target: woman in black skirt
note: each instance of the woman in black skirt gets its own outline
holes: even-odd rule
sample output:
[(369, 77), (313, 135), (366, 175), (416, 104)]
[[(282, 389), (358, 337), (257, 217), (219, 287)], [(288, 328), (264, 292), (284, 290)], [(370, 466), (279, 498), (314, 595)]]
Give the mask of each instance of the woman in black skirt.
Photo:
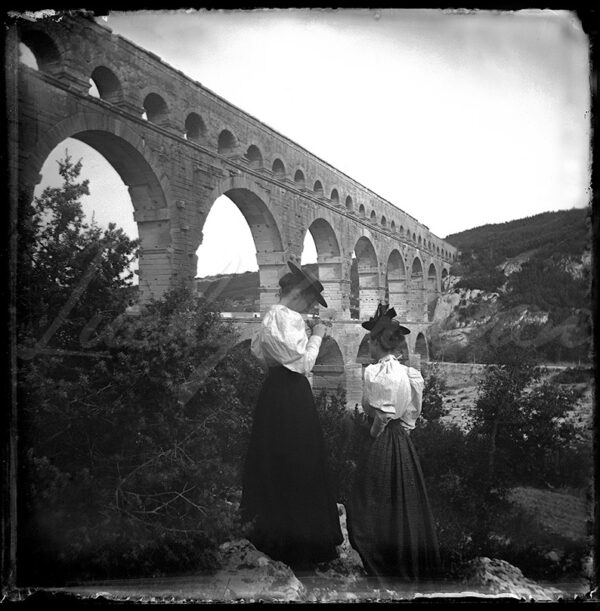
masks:
[(363, 396), (363, 408), (372, 423), (370, 430), (372, 441), (357, 470), (348, 510), (348, 527), (350, 544), (359, 552), (366, 572), (384, 583), (396, 581), (414, 581), (439, 576), (440, 562), (437, 536), (419, 460), (410, 438), (410, 432), (420, 414), (424, 381), (419, 371), (401, 364), (394, 355), (410, 331), (394, 320), (395, 310), (380, 306), (375, 316), (361, 325), (370, 331), (369, 344), (371, 357), (378, 362), (365, 368)]
[(268, 374), (258, 398), (244, 471), (241, 508), (242, 520), (250, 525), (248, 538), (259, 549), (275, 560), (280, 560), (296, 569), (305, 569), (337, 557), (336, 546), (343, 542), (336, 503), (330, 487), (323, 436), (310, 385), (306, 376), (313, 368), (323, 338), (327, 331), (325, 324), (315, 324), (309, 340), (302, 314), (309, 311), (316, 301), (327, 307), (321, 292), (324, 288), (319, 281), (290, 262), (291, 271), (280, 279), (280, 302), (270, 308), (263, 320), (260, 330), (252, 340), (251, 350), (268, 368)]

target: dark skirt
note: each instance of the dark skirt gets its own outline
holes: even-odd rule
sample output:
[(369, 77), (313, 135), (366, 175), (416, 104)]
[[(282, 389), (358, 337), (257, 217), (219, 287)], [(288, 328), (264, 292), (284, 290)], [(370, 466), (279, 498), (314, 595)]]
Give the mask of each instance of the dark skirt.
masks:
[(357, 469), (350, 501), (347, 509), (349, 541), (358, 552), (368, 574), (386, 580), (415, 581), (438, 577), (440, 569), (439, 547), (433, 518), (418, 457), (407, 431), (402, 427), (398, 419), (388, 423), (382, 433), (373, 441)]
[(323, 436), (310, 385), (305, 376), (280, 367), (270, 369), (258, 398), (244, 471), (241, 509), (242, 521), (252, 524), (248, 537), (256, 547), (274, 559), (282, 561), (291, 566), (300, 568), (333, 559), (337, 556), (336, 546), (342, 543), (343, 539), (340, 527), (337, 506), (330, 487)]

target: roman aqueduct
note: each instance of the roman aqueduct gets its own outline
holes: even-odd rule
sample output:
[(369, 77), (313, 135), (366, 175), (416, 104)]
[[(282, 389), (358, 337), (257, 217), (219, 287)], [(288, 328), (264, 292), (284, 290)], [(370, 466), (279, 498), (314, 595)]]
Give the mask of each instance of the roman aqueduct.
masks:
[[(235, 203), (247, 221), (254, 240), (259, 271), (261, 313), (276, 300), (279, 278), (287, 269), (286, 260), (300, 262), (306, 231), (311, 233), (318, 254), (318, 273), (330, 306), (337, 314), (327, 352), (315, 368), (313, 384), (324, 386), (341, 383), (346, 387), (349, 404), (359, 400), (362, 365), (357, 355), (365, 332), (350, 311), (350, 272), (353, 253), (357, 260), (359, 281), (359, 320), (371, 315), (379, 301), (390, 300), (402, 322), (411, 329), (408, 352), (417, 360), (428, 358), (427, 338), (433, 310), (457, 249), (431, 233), (425, 225), (316, 156), (146, 51), (85, 16), (73, 15), (34, 21), (20, 18), (7, 29), (7, 80), (10, 171), (16, 201), (31, 201), (45, 159), (66, 138), (76, 138), (97, 150), (114, 168), (128, 187), (141, 242), (139, 281), (141, 302), (158, 296), (179, 283), (193, 283), (197, 266), (196, 252), (203, 239), (202, 230), (212, 204), (223, 194)], [(260, 320), (256, 315), (235, 318), (243, 339), (249, 338)], [(35, 55), (37, 69), (19, 63), (19, 48), (22, 43)], [(89, 94), (93, 84), (98, 95)]]

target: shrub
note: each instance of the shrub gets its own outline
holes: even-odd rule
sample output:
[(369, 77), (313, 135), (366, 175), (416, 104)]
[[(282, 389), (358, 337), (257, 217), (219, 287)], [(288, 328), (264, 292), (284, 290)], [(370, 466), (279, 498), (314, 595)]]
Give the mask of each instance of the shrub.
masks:
[(355, 407), (352, 411), (346, 407), (345, 394), (341, 388), (334, 392), (323, 391), (316, 396), (316, 405), (323, 432), (331, 481), (336, 501), (345, 505), (349, 500), (356, 468), (365, 446), (370, 440), (369, 427), (366, 420), (366, 416)]
[(149, 305), (143, 316), (123, 318), (117, 332), (101, 334), (98, 339), (107, 349), (107, 356), (97, 359), (69, 355), (38, 358), (24, 364), (19, 373), (23, 414), (20, 452), (23, 475), (20, 493), (19, 573), (23, 581), (28, 583), (146, 575), (211, 566), (214, 549), (220, 542), (240, 532), (237, 513), (240, 490), (240, 469), (247, 442), (253, 407), (262, 375), (261, 366), (247, 354), (247, 348), (227, 349), (237, 341), (232, 326), (221, 320), (208, 303), (180, 289)]

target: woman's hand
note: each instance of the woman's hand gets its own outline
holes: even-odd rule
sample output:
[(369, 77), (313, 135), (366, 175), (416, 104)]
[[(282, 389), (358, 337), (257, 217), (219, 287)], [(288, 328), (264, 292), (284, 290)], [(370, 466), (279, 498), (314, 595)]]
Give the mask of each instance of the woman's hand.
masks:
[(329, 329), (326, 325), (321, 322), (319, 322), (313, 326), (312, 330), (312, 334), (318, 336), (322, 338), (326, 336), (325, 335), (329, 333)]

